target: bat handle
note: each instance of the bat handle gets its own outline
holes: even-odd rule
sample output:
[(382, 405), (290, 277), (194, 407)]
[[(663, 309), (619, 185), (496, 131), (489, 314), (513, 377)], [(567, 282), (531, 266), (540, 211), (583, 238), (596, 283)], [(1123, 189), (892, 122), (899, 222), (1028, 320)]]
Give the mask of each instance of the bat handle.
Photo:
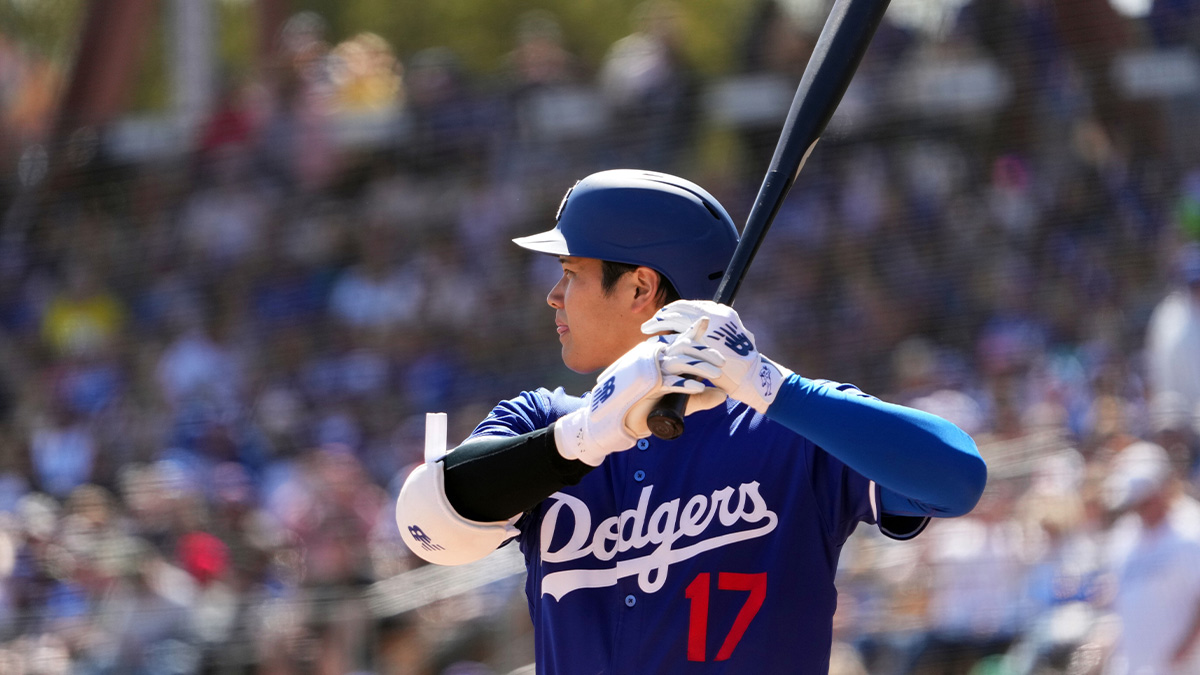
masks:
[(669, 393), (662, 398), (657, 406), (648, 414), (646, 422), (649, 429), (656, 437), (666, 440), (671, 440), (679, 437), (684, 432), (684, 413), (687, 402), (687, 395), (679, 393)]

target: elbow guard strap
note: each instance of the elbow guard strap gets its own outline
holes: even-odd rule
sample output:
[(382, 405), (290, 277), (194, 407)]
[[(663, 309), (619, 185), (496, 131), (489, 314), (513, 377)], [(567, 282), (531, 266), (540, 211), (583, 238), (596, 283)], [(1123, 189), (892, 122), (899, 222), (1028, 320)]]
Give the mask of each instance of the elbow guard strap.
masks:
[(396, 507), (396, 519), (403, 541), (417, 555), (428, 562), (445, 565), (458, 565), (481, 559), (519, 533), (514, 526), (517, 517), (504, 521), (483, 523), (465, 519), (452, 508), (445, 494), (443, 465), (440, 461), (420, 465), (409, 475), (400, 492)]

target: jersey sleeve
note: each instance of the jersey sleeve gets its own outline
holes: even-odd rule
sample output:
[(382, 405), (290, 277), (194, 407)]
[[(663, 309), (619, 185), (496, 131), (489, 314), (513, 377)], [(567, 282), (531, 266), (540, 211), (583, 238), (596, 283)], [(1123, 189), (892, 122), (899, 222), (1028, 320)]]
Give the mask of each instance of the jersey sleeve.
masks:
[[(880, 488), (875, 482), (862, 476), (838, 460), (821, 451), (818, 456), (817, 467), (824, 465), (825, 473), (841, 473), (842, 493), (852, 498), (847, 502), (858, 506), (854, 511), (840, 515), (841, 519), (830, 520), (834, 523), (840, 523), (843, 529), (848, 522), (851, 532), (856, 522), (863, 521), (874, 524), (887, 536), (897, 538), (909, 538), (916, 535), (919, 531), (907, 536), (896, 536), (884, 523), (893, 524), (897, 516), (889, 511), (884, 495), (891, 492), (884, 488)], [(874, 400), (879, 399), (861, 391), (856, 385), (825, 380), (814, 380), (815, 385), (831, 388), (848, 395)], [(897, 528), (903, 533), (912, 528), (901, 526)], [(850, 532), (845, 532), (843, 536), (848, 536)]]
[(849, 537), (859, 522), (876, 523), (875, 508), (871, 501), (871, 482), (822, 449), (814, 447), (810, 463), (811, 485), (818, 509), (826, 530), (835, 542), (843, 542)]
[(897, 504), (906, 504), (908, 500), (866, 478), (820, 448), (815, 448), (811, 465), (812, 486), (826, 528), (839, 542), (848, 538), (860, 521), (872, 524), (884, 535), (895, 540), (906, 540), (918, 536), (929, 523), (930, 517), (916, 507), (897, 509)]
[(894, 540), (906, 540), (914, 538), (922, 532), (932, 519), (923, 508), (904, 497), (871, 481), (870, 488), (871, 503), (877, 527), (882, 534)]
[(548, 427), (561, 416), (581, 406), (581, 399), (568, 395), (561, 387), (552, 391), (542, 388), (532, 391), (523, 392), (515, 398), (500, 402), (491, 410), (486, 418), (472, 431), (469, 438), (488, 436), (516, 436)]

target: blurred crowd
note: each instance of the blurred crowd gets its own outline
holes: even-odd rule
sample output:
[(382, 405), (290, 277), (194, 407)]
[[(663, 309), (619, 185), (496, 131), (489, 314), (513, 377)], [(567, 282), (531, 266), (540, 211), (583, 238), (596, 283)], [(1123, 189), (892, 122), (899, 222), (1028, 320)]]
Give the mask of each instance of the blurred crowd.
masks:
[[(573, 54), (554, 15), (535, 11), (520, 19), (512, 50), (493, 73), (473, 73), (446, 47), (400, 56), (369, 32), (330, 46), (321, 17), (304, 13), (287, 24), (279, 63), (227, 86), (186, 155), (127, 161), (101, 147), (85, 169), (60, 177), (29, 221), (8, 218), (0, 235), (0, 673), (509, 673), (532, 660), (519, 578), (396, 615), (368, 602), (377, 584), (422, 566), (400, 543), (392, 513), (396, 490), (422, 452), (424, 412), (448, 411), (453, 445), (497, 402), (538, 385), (583, 391), (589, 378), (565, 371), (544, 296), (558, 274), (553, 261), (523, 254), (508, 239), (546, 228), (565, 189), (591, 171), (621, 166), (677, 172), (706, 186), (743, 222), (783, 120), (715, 124), (704, 112), (706, 78), (687, 62), (677, 7), (658, 1), (639, 7), (633, 30), (594, 65)], [(765, 351), (804, 375), (852, 382), (884, 399), (940, 413), (973, 434), (990, 466), (988, 494), (970, 517), (936, 523), (914, 542), (891, 543), (861, 527), (843, 552), (834, 673), (1187, 673), (1196, 662), (1200, 582), (1200, 167), (1192, 125), (1200, 111), (1200, 93), (1139, 100), (1112, 84), (1113, 60), (1124, 50), (1167, 50), (1200, 43), (1200, 2), (1172, 0), (1138, 20), (1116, 14), (1106, 2), (969, 2), (935, 33), (884, 22), (851, 92), (870, 112), (838, 120), (797, 181), (737, 301)], [(886, 88), (914, 65), (976, 62), (993, 61), (1011, 78), (1011, 96), (993, 109), (966, 119), (884, 109)], [(764, 1), (748, 24), (733, 75), (799, 76), (820, 28)], [(391, 110), (384, 133), (356, 143), (338, 123)], [(2, 177), (11, 198), (16, 171)]]

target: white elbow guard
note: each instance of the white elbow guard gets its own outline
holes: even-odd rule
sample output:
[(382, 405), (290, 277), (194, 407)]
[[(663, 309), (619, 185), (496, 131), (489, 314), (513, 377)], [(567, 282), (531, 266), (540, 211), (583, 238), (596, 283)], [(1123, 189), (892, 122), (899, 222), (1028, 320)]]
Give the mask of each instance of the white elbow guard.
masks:
[(444, 470), (442, 462), (428, 462), (416, 468), (409, 476), (402, 487), (396, 506), (396, 519), (403, 541), (419, 557), (431, 563), (446, 565), (459, 565), (480, 559), (519, 533), (513, 525), (517, 518), (506, 521), (484, 523), (467, 520), (458, 514), (449, 503), (444, 489)]

